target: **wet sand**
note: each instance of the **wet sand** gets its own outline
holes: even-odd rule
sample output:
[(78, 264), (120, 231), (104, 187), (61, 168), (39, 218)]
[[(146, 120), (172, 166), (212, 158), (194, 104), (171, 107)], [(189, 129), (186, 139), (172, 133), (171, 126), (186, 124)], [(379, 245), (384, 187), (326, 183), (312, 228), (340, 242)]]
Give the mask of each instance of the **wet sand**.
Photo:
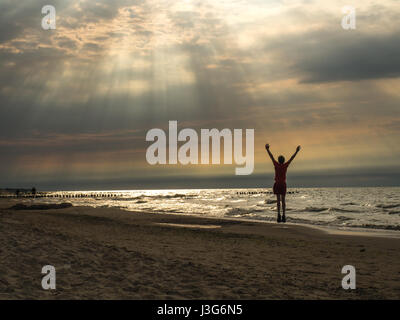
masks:
[[(334, 234), (315, 228), (297, 225), (201, 218), (189, 216), (126, 212), (118, 209), (79, 207), (43, 210), (21, 210), (9, 209), (19, 200), (0, 200), (0, 299), (400, 299), (400, 239), (379, 235)], [(341, 285), (342, 276), (341, 270), (344, 265), (353, 265), (357, 271), (357, 290), (344, 290)], [(44, 265), (53, 265), (56, 269), (56, 290), (44, 291), (41, 286), (42, 275), (41, 270)]]

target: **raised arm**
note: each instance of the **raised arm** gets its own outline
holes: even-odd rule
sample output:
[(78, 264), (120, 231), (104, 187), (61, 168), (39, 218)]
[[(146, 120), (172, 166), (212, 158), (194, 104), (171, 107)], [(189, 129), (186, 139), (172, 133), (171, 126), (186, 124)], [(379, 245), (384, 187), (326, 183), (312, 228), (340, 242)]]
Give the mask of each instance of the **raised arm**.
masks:
[(274, 155), (270, 152), (269, 148), (270, 148), (269, 144), (266, 144), (265, 147), (273, 163), (277, 162), (276, 161), (273, 156)]
[(301, 150), (301, 146), (299, 146), (297, 147), (295, 152), (292, 156), (287, 162), (288, 166), (296, 156), (299, 151)]

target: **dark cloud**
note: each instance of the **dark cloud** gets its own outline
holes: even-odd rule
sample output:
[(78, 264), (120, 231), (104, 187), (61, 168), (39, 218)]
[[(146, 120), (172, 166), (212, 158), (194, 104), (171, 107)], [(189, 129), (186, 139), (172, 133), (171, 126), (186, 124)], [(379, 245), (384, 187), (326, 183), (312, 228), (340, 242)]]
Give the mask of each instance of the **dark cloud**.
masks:
[(61, 37), (57, 38), (57, 43), (60, 48), (65, 48), (73, 50), (76, 50), (78, 47), (78, 41), (65, 37)]
[(83, 49), (86, 50), (93, 51), (97, 51), (101, 48), (98, 44), (94, 43), (86, 43), (83, 45)]
[(355, 31), (347, 31), (338, 29), (334, 32), (325, 30), (310, 32), (294, 36), (282, 36), (274, 40), (268, 39), (266, 49), (280, 52), (289, 66), (298, 72), (302, 82), (308, 83), (342, 81), (355, 81), (367, 79), (392, 78), (400, 76), (400, 31), (395, 32), (388, 34), (365, 34)]

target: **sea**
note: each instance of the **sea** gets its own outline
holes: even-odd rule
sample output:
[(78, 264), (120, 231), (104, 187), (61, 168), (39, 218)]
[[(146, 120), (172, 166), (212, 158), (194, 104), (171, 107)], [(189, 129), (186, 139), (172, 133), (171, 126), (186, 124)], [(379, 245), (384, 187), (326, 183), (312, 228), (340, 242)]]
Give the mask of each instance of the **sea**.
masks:
[[(253, 188), (255, 189), (193, 189), (159, 190), (66, 191), (55, 191), (43, 193), (41, 198), (35, 199), (35, 202), (50, 203), (68, 202), (75, 206), (110, 207), (123, 209), (128, 213), (133, 212), (139, 212), (157, 213), (238, 219), (249, 219), (261, 221), (276, 221), (276, 196), (272, 194), (270, 189)], [(363, 187), (357, 188), (349, 187), (347, 188), (297, 188), (289, 189), (286, 198), (286, 210), (287, 222), (339, 228), (354, 228), (396, 230), (400, 232), (400, 187)]]

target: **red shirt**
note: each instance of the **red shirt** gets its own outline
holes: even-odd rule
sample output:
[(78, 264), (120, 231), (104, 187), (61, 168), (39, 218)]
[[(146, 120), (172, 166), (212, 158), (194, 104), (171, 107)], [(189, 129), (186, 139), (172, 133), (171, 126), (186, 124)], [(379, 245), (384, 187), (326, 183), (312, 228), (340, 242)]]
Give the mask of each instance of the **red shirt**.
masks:
[(289, 165), (288, 163), (281, 164), (275, 161), (274, 163), (275, 171), (275, 182), (280, 183), (285, 183), (286, 181), (286, 175), (287, 169)]

